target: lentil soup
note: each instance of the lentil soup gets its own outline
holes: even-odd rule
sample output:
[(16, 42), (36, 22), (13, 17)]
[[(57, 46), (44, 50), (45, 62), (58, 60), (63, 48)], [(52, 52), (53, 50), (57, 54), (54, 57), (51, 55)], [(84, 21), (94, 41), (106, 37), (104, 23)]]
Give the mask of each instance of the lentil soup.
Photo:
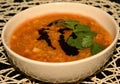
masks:
[(85, 58), (91, 56), (91, 46), (83, 49), (78, 49), (75, 47), (67, 46), (69, 45), (65, 42), (67, 41), (69, 36), (73, 35), (72, 30), (60, 25), (56, 25), (58, 21), (68, 20), (69, 19), (78, 21), (81, 24), (90, 26), (90, 29), (91, 31), (96, 33), (95, 37), (93, 39), (96, 43), (100, 44), (106, 47), (110, 45), (112, 41), (112, 36), (100, 25), (96, 21), (92, 19), (81, 15), (71, 14), (65, 14), (60, 13), (56, 14), (50, 14), (34, 18), (26, 21), (18, 26), (11, 36), (10, 42), (10, 46), (12, 50), (24, 57), (39, 61), (50, 62), (65, 62), (72, 61)]

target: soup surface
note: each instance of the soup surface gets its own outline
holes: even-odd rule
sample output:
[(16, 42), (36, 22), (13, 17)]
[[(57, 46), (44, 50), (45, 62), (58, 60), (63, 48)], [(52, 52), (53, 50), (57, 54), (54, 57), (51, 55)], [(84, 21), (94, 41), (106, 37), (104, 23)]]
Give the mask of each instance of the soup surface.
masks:
[(90, 31), (95, 32), (96, 34), (93, 39), (95, 42), (105, 47), (105, 48), (111, 44), (112, 40), (112, 36), (100, 25), (95, 21), (92, 19), (81, 15), (69, 14), (61, 14), (57, 13), (59, 14), (50, 14), (38, 17), (28, 20), (23, 23), (19, 25), (13, 33), (10, 40), (10, 45), (11, 49), (22, 56), (35, 60), (47, 62), (65, 62), (72, 61), (85, 58), (90, 56), (92, 55), (91, 50), (91, 46), (83, 49), (77, 49), (77, 48), (73, 46), (73, 47), (70, 46), (66, 47), (66, 42), (71, 35), (73, 30), (67, 28), (62, 25), (56, 25), (57, 23), (57, 21), (72, 20), (77, 21), (81, 24), (90, 26)]

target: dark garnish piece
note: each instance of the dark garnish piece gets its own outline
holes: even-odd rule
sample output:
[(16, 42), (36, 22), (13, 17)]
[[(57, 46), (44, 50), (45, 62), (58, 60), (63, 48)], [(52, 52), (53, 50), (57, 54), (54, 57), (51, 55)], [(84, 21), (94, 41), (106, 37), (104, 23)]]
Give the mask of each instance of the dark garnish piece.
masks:
[[(51, 46), (53, 49), (56, 49), (54, 46), (52, 46), (51, 40), (49, 39), (49, 36), (48, 33), (45, 31), (46, 30), (45, 28), (42, 28), (42, 29), (38, 30), (39, 33), (40, 35), (40, 37), (37, 40), (45, 40), (47, 42), (48, 46)], [(47, 30), (48, 30), (48, 29)]]
[(59, 29), (58, 32), (61, 32), (59, 33), (64, 34), (65, 29), (66, 30), (71, 30), (68, 28), (62, 28), (64, 29)]
[(79, 53), (77, 48), (73, 47), (69, 45), (65, 42), (64, 37), (63, 35), (60, 35), (59, 43), (64, 52), (68, 55), (73, 56), (78, 54)]
[(72, 34), (69, 36), (72, 37), (74, 39), (78, 38), (77, 37), (75, 33), (73, 31)]

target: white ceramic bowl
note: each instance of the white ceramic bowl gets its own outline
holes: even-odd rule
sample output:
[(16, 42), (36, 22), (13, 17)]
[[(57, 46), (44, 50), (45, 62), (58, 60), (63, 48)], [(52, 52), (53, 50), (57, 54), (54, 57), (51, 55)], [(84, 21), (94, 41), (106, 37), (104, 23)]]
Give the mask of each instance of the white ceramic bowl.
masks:
[[(15, 66), (17, 67), (23, 72), (32, 77), (43, 81), (60, 83), (65, 82), (73, 82), (79, 80), (81, 80), (91, 75), (101, 68), (108, 60), (113, 52), (114, 51), (118, 36), (119, 30), (119, 29), (116, 23), (112, 17), (110, 15), (103, 11), (97, 8), (83, 4), (77, 3), (67, 3), (63, 2), (65, 3), (53, 3), (45, 4), (30, 8), (19, 13), (10, 19), (6, 24), (3, 29), (2, 34), (2, 40), (5, 48), (8, 54), (8, 56)], [(11, 34), (19, 24), (31, 18), (35, 18), (34, 17), (46, 14), (50, 14), (48, 13), (70, 13), (81, 14), (85, 16), (90, 17), (94, 19), (104, 27), (113, 37), (113, 41), (111, 45), (101, 52), (95, 55), (84, 59), (71, 62), (57, 63), (53, 63), (41, 62), (29, 59), (19, 55), (11, 50), (9, 47), (9, 39), (11, 35)]]

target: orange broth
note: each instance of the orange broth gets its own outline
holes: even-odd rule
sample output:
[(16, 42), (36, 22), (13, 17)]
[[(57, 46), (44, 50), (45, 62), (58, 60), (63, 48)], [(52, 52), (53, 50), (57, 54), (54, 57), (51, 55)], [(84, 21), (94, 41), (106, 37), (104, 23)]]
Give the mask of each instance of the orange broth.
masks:
[[(91, 56), (90, 48), (82, 49), (84, 50), (79, 50), (79, 54), (78, 54), (75, 56), (70, 56), (66, 55), (64, 51), (62, 50), (58, 41), (59, 39), (60, 34), (61, 33), (57, 32), (59, 28), (56, 28), (56, 26), (53, 26), (47, 31), (52, 44), (56, 49), (54, 49), (49, 46), (48, 45), (45, 40), (37, 40), (37, 39), (39, 36), (38, 30), (44, 27), (51, 22), (60, 19), (71, 19), (79, 21), (82, 24), (89, 25), (91, 27), (91, 31), (93, 31), (97, 33), (97, 34), (94, 38), (94, 40), (98, 43), (103, 45), (107, 47), (108, 46), (111, 44), (112, 40), (112, 36), (100, 25), (96, 21), (92, 19), (81, 15), (71, 14), (61, 14), (57, 13), (59, 14), (50, 14), (34, 18), (26, 21), (18, 26), (16, 30), (13, 33), (10, 40), (10, 45), (11, 49), (22, 56), (26, 57), (27, 58), (39, 61), (50, 62), (67, 62), (82, 59)], [(71, 31), (64, 31), (65, 41), (71, 33)]]

